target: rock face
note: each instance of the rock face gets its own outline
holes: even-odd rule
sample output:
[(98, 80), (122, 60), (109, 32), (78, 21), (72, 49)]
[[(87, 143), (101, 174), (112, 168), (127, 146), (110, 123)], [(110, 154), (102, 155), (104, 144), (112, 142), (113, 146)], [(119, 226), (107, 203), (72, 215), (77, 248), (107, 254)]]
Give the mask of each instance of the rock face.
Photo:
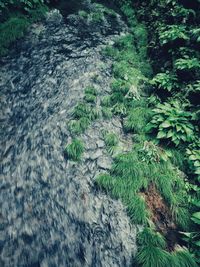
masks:
[(94, 123), (82, 137), (86, 145), (86, 150), (82, 161), (78, 164), (66, 161), (63, 156), (63, 149), (70, 138), (67, 126), (70, 116), (70, 111), (83, 96), (84, 88), (93, 82), (94, 75), (98, 74), (100, 78), (95, 85), (101, 98), (109, 90), (111, 61), (104, 62), (100, 55), (101, 46), (108, 43), (125, 28), (119, 17), (105, 20), (104, 24), (91, 26), (73, 14), (65, 23), (57, 10), (49, 14), (46, 22), (33, 26), (29, 34), (8, 57), (3, 59), (0, 71), (0, 84), (2, 113), (1, 118), (1, 154), (2, 160), (0, 188), (0, 267), (7, 267), (63, 267), (101, 267), (130, 266), (132, 257), (136, 251), (136, 226), (131, 226), (122, 204), (118, 201), (113, 200), (95, 188), (94, 179), (103, 169), (110, 169), (111, 159), (106, 153), (105, 146), (100, 134), (102, 127), (109, 127), (120, 134), (121, 128), (111, 122), (98, 121)]

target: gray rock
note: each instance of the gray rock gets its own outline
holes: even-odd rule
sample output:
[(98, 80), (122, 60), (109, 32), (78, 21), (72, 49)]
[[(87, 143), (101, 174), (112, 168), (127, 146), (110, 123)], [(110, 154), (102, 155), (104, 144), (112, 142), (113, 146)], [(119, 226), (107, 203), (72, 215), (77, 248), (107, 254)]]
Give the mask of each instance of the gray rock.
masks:
[(102, 151), (99, 149), (94, 152), (90, 153), (90, 156), (91, 160), (99, 159), (98, 158), (103, 155)]
[(98, 158), (97, 163), (98, 166), (103, 169), (107, 170), (111, 169), (112, 165), (112, 163), (111, 159), (108, 159), (110, 158), (103, 156), (105, 157), (101, 156), (103, 157)]
[[(84, 88), (91, 85), (92, 74), (94, 70), (102, 77), (98, 84), (99, 93), (105, 96), (105, 91), (109, 88), (111, 80), (110, 70), (111, 64), (110, 59), (104, 62), (100, 53), (102, 46), (115, 38), (115, 33), (127, 28), (119, 17), (113, 18), (109, 17), (100, 25), (80, 20), (80, 16), (74, 15), (74, 20), (67, 19), (65, 23), (59, 11), (52, 11), (47, 16), (47, 20), (41, 25), (38, 33), (30, 31), (23, 40), (18, 42), (9, 55), (1, 60), (0, 77), (4, 77), (0, 82), (0, 90), (3, 97), (0, 98), (3, 115), (1, 119), (1, 169), (2, 173), (0, 187), (1, 191), (0, 198), (1, 213), (0, 224), (0, 265), (5, 267), (24, 266), (94, 267), (107, 266), (112, 267), (131, 266), (132, 257), (136, 252), (136, 229), (134, 225), (129, 232), (129, 220), (121, 203), (112, 199), (102, 192), (97, 192), (94, 186), (94, 179), (99, 172), (111, 169), (111, 159), (102, 155), (101, 148), (103, 143), (99, 136), (103, 125), (99, 123), (97, 128), (90, 127), (89, 135), (81, 135), (87, 148), (85, 152), (90, 158), (83, 157), (79, 163), (65, 160), (63, 150), (70, 140), (67, 126), (67, 122), (71, 119), (71, 110), (81, 100), (84, 93)], [(106, 67), (103, 71), (101, 67), (103, 63)]]
[(104, 141), (100, 140), (99, 139), (96, 143), (98, 148), (103, 148), (105, 145)]

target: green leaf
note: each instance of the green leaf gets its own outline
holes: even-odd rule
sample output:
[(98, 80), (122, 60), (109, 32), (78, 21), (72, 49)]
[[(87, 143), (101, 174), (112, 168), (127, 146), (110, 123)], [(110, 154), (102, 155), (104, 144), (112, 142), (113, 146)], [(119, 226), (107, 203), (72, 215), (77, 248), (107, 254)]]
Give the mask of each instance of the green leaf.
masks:
[(200, 212), (196, 212), (195, 214), (194, 212), (191, 219), (196, 223), (200, 225)]
[(200, 247), (200, 240), (196, 241), (194, 243), (195, 245)]
[(157, 135), (157, 138), (160, 139), (161, 139), (166, 137), (166, 133), (162, 131), (159, 131)]
[(164, 128), (172, 127), (171, 126), (171, 125), (168, 121), (164, 121), (166, 122), (163, 122), (160, 126)]

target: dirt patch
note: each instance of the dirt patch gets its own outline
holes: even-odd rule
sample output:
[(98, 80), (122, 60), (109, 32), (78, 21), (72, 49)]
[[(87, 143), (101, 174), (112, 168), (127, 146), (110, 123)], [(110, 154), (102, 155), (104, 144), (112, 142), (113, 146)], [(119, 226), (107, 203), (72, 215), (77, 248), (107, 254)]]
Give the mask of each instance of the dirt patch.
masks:
[(151, 219), (155, 225), (157, 230), (165, 236), (167, 242), (168, 250), (170, 251), (174, 250), (175, 245), (180, 242), (177, 241), (179, 240), (177, 227), (172, 218), (172, 216), (169, 208), (166, 204), (164, 200), (157, 190), (155, 184), (151, 183), (145, 192), (140, 193), (145, 199), (148, 208), (149, 208), (151, 216)]

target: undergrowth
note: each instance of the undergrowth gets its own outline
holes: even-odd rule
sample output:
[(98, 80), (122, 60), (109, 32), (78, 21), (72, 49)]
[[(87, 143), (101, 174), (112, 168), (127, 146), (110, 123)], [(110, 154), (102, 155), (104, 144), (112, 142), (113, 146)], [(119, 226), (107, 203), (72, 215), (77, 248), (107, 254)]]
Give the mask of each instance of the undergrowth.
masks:
[[(190, 212), (192, 208), (191, 201), (188, 196), (192, 190), (197, 190), (180, 171), (185, 171), (189, 165), (185, 156), (185, 145), (197, 139), (194, 135), (198, 131), (195, 124), (197, 120), (195, 116), (188, 111), (188, 105), (183, 104), (183, 98), (176, 99), (170, 103), (161, 103), (168, 98), (162, 95), (164, 91), (169, 98), (178, 92), (180, 77), (184, 75), (185, 70), (190, 71), (190, 78), (199, 69), (199, 63), (194, 56), (191, 61), (181, 56), (175, 61), (172, 71), (160, 72), (152, 79), (152, 71), (147, 58), (147, 52), (148, 41), (146, 29), (142, 24), (138, 24), (135, 13), (130, 6), (131, 1), (116, 1), (119, 5), (127, 20), (131, 30), (129, 34), (117, 39), (113, 46), (107, 46), (103, 51), (103, 55), (113, 59), (113, 82), (111, 86), (112, 93), (102, 100), (102, 106), (111, 110), (113, 114), (122, 118), (125, 131), (133, 134), (134, 145), (131, 151), (125, 154), (115, 155), (111, 173), (99, 175), (96, 180), (99, 187), (111, 194), (114, 198), (119, 199), (123, 202), (133, 223), (145, 225), (144, 231), (138, 237), (138, 243), (139, 247), (136, 259), (137, 264), (142, 267), (183, 266), (196, 266), (193, 255), (186, 249), (176, 245), (172, 252), (168, 252), (167, 244), (164, 237), (159, 233), (156, 225), (153, 226), (151, 210), (149, 210), (143, 196), (151, 184), (155, 185), (157, 190), (169, 209), (171, 219), (176, 225), (179, 230), (189, 230), (191, 226)], [(160, 40), (162, 46), (169, 45), (171, 41), (188, 41), (187, 33), (184, 28), (169, 27), (167, 33), (164, 29)], [(198, 174), (198, 156), (194, 148), (187, 152), (190, 157), (190, 169), (194, 168), (194, 161), (196, 168), (196, 174)], [(147, 97), (152, 91), (152, 85), (160, 94), (156, 97)], [(174, 147), (182, 145), (182, 152)], [(151, 129), (152, 134), (148, 134)]]
[(96, 105), (97, 90), (93, 87), (87, 87), (85, 90), (84, 100), (83, 101), (78, 103), (74, 108), (72, 112), (72, 118), (69, 122), (68, 124), (68, 128), (72, 135), (79, 135), (82, 133), (84, 133), (87, 128), (88, 128), (92, 121), (96, 120), (100, 116), (100, 112), (97, 110)]
[(49, 8), (40, 0), (15, 1), (7, 0), (4, 1), (0, 0), (0, 16), (1, 14), (0, 23), (0, 57), (6, 55), (9, 51), (11, 45), (17, 40), (23, 37), (31, 23), (36, 22), (42, 19)]
[(80, 161), (82, 155), (84, 151), (84, 146), (81, 140), (80, 140), (76, 138), (75, 139), (74, 138), (70, 144), (66, 146), (65, 151), (65, 153), (68, 159), (71, 160), (76, 161)]
[(104, 139), (106, 146), (108, 152), (112, 155), (115, 151), (117, 147), (119, 141), (117, 135), (115, 133), (104, 131), (103, 134)]

